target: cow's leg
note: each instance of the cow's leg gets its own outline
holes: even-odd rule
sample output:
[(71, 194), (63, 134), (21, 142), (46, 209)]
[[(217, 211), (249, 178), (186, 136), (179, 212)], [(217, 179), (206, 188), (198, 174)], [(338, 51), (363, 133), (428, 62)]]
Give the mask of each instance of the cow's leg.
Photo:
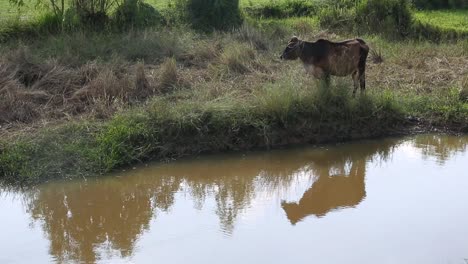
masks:
[(368, 54), (368, 49), (361, 48), (360, 53), (360, 58), (358, 66), (359, 76), (360, 86), (361, 94), (364, 92), (366, 88), (365, 75), (366, 62)]
[(354, 88), (353, 89), (353, 97), (354, 97), (358, 87), (359, 83), (359, 76), (360, 76), (358, 71), (356, 69), (356, 71), (352, 73), (353, 83)]
[(330, 74), (326, 73), (323, 74), (323, 79), (327, 87), (331, 86), (330, 85), (331, 78)]
[(330, 84), (330, 74), (319, 67), (313, 67), (313, 66), (309, 68), (310, 73), (316, 78), (324, 82), (326, 86), (329, 86)]
[(360, 72), (359, 75), (360, 87), (361, 93), (365, 92), (366, 87), (365, 76), (365, 72)]

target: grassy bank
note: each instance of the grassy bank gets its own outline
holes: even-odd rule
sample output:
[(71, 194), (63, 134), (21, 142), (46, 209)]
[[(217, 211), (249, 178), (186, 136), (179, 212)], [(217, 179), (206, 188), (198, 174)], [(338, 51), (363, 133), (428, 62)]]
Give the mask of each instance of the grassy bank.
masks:
[(320, 38), (339, 40), (357, 36), (354, 30), (325, 27), (322, 17), (260, 18), (250, 17), (242, 27), (230, 32), (199, 33), (180, 25), (165, 26), (120, 32), (72, 32), (28, 38), (20, 37), (6, 40), (0, 47), (0, 181), (14, 183), (35, 183), (50, 179), (97, 175), (147, 160), (164, 160), (192, 154), (284, 146), (290, 144), (331, 142), (388, 135), (418, 123), (434, 127), (445, 127), (457, 132), (468, 132), (468, 40), (462, 38), (440, 43), (412, 38), (389, 41), (386, 36), (364, 33), (358, 35), (367, 41), (371, 49), (366, 71), (368, 88), (365, 95), (351, 98), (352, 78), (333, 78), (330, 88), (306, 75), (299, 62), (283, 62), (277, 59), (292, 34), (311, 41)]
[(311, 91), (303, 85), (288, 80), (274, 85), (267, 85), (247, 99), (219, 98), (207, 101), (188, 99), (175, 102), (169, 97), (163, 97), (152, 100), (143, 107), (139, 107), (119, 114), (103, 124), (92, 122), (74, 122), (51, 129), (42, 129), (24, 137), (18, 137), (14, 143), (2, 143), (0, 158), (1, 172), (4, 181), (29, 183), (54, 178), (88, 176), (106, 172), (145, 160), (166, 159), (200, 153), (265, 148), (302, 143), (315, 143), (365, 138), (385, 135), (391, 129), (396, 129), (403, 119), (402, 113), (390, 95), (375, 95), (363, 96), (356, 100), (350, 100), (348, 87), (320, 88)]
[(465, 80), (467, 56), (466, 42), (437, 45), (421, 42), (388, 42), (378, 37), (364, 37), (385, 60), (377, 65), (369, 59), (367, 72), (368, 88), (366, 95), (351, 98), (352, 78), (334, 78), (330, 88), (305, 75), (299, 62), (282, 62), (277, 59), (286, 38), (299, 30), (306, 40), (321, 33), (332, 39), (341, 39), (347, 37), (317, 31), (312, 27), (305, 27), (308, 21), (290, 21), (291, 27), (285, 29), (267, 21), (258, 28), (247, 26), (236, 32), (211, 35), (202, 35), (183, 29), (160, 32), (150, 30), (121, 35), (77, 34), (52, 37), (20, 45), (16, 41), (2, 48), (0, 82), (9, 84), (9, 90), (2, 89), (2, 113), (15, 113), (2, 116), (0, 148), (0, 173), (3, 181), (30, 183), (56, 178), (96, 175), (146, 160), (165, 159), (200, 153), (271, 147), (302, 143), (316, 143), (382, 136), (398, 131), (408, 125), (407, 116), (413, 116), (433, 125), (453, 127), (466, 131), (468, 122), (468, 104), (460, 98), (460, 90)]

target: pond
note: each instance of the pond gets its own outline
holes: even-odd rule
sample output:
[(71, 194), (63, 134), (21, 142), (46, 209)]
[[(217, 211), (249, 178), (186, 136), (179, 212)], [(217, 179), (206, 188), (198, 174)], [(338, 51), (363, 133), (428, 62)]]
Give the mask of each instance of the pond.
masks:
[(288, 263), (468, 263), (468, 136), (429, 135), (361, 141), (352, 143), (314, 146), (260, 152), (212, 155), (166, 163), (154, 163), (104, 177), (65, 181), (54, 181), (24, 191), (7, 188), (0, 190), (0, 263)]

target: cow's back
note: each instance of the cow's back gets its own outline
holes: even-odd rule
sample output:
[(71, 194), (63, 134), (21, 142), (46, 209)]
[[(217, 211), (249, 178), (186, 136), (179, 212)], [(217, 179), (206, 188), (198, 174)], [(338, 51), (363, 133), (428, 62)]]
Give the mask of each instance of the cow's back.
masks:
[(357, 70), (359, 63), (361, 47), (361, 44), (358, 40), (354, 39), (340, 42), (330, 42), (330, 46), (329, 51), (327, 58), (327, 64), (325, 70), (329, 72), (330, 74), (338, 76), (345, 76), (350, 74)]

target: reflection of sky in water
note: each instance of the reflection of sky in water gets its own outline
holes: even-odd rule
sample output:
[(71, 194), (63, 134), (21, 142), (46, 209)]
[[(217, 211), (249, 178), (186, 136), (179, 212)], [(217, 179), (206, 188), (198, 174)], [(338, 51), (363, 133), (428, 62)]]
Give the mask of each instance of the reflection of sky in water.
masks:
[[(112, 177), (68, 183), (53, 183), (22, 194), (3, 193), (0, 197), (1, 216), (0, 221), (0, 263), (47, 263), (53, 258), (67, 262), (77, 259), (110, 263), (324, 263), (464, 263), (463, 258), (468, 257), (468, 202), (467, 150), (468, 137), (450, 137), (427, 135), (405, 140), (398, 139), (347, 144), (320, 150), (316, 149), (285, 150), (268, 153), (253, 153), (242, 158), (237, 155), (214, 156), (194, 161), (184, 161), (132, 171), (128, 177)], [(77, 247), (83, 239), (93, 242), (90, 249)], [(69, 241), (70, 246), (51, 246), (51, 242)], [(73, 249), (73, 254), (67, 254), (67, 249)]]
[(19, 195), (9, 194), (5, 192), (0, 192), (0, 263), (47, 263), (51, 261), (51, 257), (47, 254), (49, 243), (45, 238), (40, 227), (40, 223), (35, 222), (31, 222), (22, 205), (21, 197)]

